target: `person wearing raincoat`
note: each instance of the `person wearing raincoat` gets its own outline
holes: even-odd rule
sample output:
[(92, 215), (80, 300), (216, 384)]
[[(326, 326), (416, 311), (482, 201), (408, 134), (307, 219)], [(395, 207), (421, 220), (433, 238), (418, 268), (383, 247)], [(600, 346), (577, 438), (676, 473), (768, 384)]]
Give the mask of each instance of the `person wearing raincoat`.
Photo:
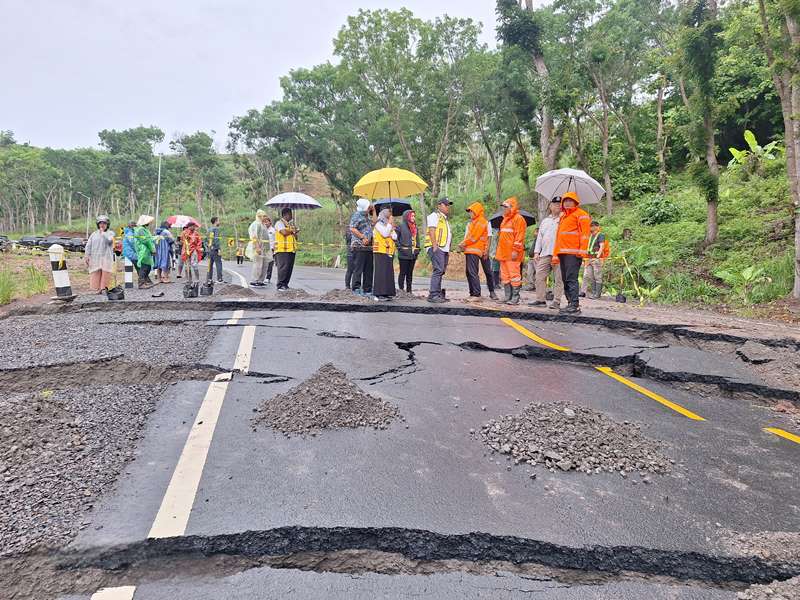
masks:
[(481, 202), (474, 202), (467, 207), (467, 211), (470, 215), (471, 220), (467, 225), (463, 242), (458, 246), (465, 255), (466, 265), (465, 269), (470, 298), (480, 298), (481, 292), (479, 265), (483, 269), (491, 299), (497, 300), (494, 284), (494, 279), (489, 259), (489, 244), (491, 236), (491, 227), (484, 214), (484, 208)]
[(525, 235), (527, 225), (523, 216), (519, 214), (518, 201), (516, 197), (512, 197), (501, 203), (504, 210), (503, 218), (500, 228), (496, 255), (496, 259), (500, 262), (501, 282), (504, 286), (505, 296), (501, 303), (516, 305), (520, 303), (520, 289), (522, 284), (521, 269), (521, 262), (523, 258), (525, 249)]
[(137, 261), (139, 277), (138, 286), (141, 289), (147, 289), (153, 287), (154, 284), (149, 276), (154, 264), (153, 256), (155, 252), (155, 245), (154, 238), (149, 228), (155, 218), (148, 215), (141, 215), (137, 222), (137, 226), (135, 230), (135, 244), (137, 256)]
[(138, 257), (135, 244), (135, 234), (136, 222), (131, 220), (124, 229), (122, 247), (122, 257), (130, 260), (138, 275)]
[(182, 261), (185, 266), (185, 270), (189, 284), (194, 282), (199, 283), (199, 266), (203, 258), (203, 244), (201, 236), (197, 231), (197, 226), (194, 222), (190, 222), (184, 228), (181, 238), (181, 249)]
[(99, 215), (96, 220), (97, 230), (90, 235), (85, 247), (85, 262), (88, 268), (89, 274), (90, 289), (95, 292), (100, 293), (108, 289), (114, 269), (114, 233), (110, 228), (110, 219), (104, 215)]
[(558, 227), (552, 262), (560, 265), (561, 273), (564, 285), (564, 292), (569, 304), (558, 312), (565, 314), (580, 314), (579, 301), (579, 272), (583, 259), (587, 257), (590, 236), (591, 218), (589, 214), (579, 207), (580, 199), (575, 192), (569, 191), (561, 197), (561, 215)]
[(170, 274), (172, 259), (173, 247), (175, 240), (170, 230), (170, 226), (168, 222), (164, 221), (156, 231), (156, 246), (155, 267), (157, 276), (162, 283), (170, 283)]

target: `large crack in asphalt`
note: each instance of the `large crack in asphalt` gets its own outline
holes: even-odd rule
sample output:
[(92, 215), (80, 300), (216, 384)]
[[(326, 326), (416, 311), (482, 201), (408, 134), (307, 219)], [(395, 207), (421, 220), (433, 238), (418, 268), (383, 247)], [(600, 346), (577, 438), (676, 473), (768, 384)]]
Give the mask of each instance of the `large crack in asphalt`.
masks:
[(360, 381), (368, 382), (368, 385), (375, 385), (379, 383), (396, 380), (402, 377), (410, 375), (418, 371), (420, 367), (414, 349), (419, 346), (424, 344), (438, 346), (443, 345), (438, 342), (425, 341), (397, 342), (393, 342), (397, 348), (407, 353), (407, 358), (401, 363), (389, 369), (383, 371), (375, 375), (358, 379)]
[(86, 593), (103, 586), (139, 583), (183, 576), (220, 577), (260, 566), (346, 573), (429, 574), (454, 570), (496, 576), (499, 569), (570, 584), (636, 579), (679, 582), (708, 587), (738, 588), (748, 584), (785, 580), (800, 574), (800, 562), (768, 560), (754, 556), (713, 555), (687, 551), (655, 549), (637, 546), (603, 546), (571, 547), (533, 539), (484, 533), (448, 534), (408, 528), (314, 527), (291, 526), (266, 530), (206, 536), (189, 536), (144, 540), (125, 545), (64, 551), (46, 555), (31, 554), (0, 559), (0, 573), (9, 590), (32, 590), (32, 586), (48, 585), (57, 593)]
[[(477, 351), (485, 351), (506, 354), (525, 359), (530, 358), (584, 365), (613, 367), (622, 375), (678, 384), (687, 389), (695, 389), (709, 393), (723, 393), (734, 398), (770, 400), (787, 400), (800, 407), (800, 392), (757, 383), (735, 380), (724, 376), (682, 371), (667, 371), (653, 366), (641, 356), (645, 352), (659, 347), (630, 347), (632, 352), (615, 356), (602, 355), (584, 351), (562, 351), (531, 345), (525, 345), (513, 348), (501, 348), (488, 346), (479, 342), (467, 341), (455, 345), (463, 349)], [(612, 348), (616, 346), (605, 346), (604, 348)]]
[(84, 387), (95, 385), (120, 384), (167, 384), (193, 380), (212, 381), (219, 376), (227, 373), (265, 380), (262, 383), (277, 383), (289, 381), (291, 377), (277, 374), (225, 369), (214, 365), (199, 363), (180, 365), (160, 365), (130, 360), (123, 355), (77, 362), (59, 363), (7, 369), (0, 369), (0, 392), (9, 394)]

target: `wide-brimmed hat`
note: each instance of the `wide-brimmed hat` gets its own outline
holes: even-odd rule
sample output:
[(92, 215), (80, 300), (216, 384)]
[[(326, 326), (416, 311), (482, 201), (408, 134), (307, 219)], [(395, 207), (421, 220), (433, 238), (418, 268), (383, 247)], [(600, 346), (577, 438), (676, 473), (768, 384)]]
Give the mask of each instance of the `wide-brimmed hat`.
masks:
[(137, 226), (146, 226), (153, 222), (154, 221), (154, 217), (149, 215), (141, 215), (138, 220), (137, 222)]

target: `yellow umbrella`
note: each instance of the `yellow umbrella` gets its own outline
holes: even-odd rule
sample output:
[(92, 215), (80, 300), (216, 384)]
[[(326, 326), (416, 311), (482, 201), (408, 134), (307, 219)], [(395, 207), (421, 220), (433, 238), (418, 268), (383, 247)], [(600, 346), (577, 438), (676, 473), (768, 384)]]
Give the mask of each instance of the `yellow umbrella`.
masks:
[(354, 195), (369, 199), (390, 198), (402, 198), (421, 193), (429, 186), (417, 175), (410, 171), (397, 168), (383, 168), (364, 175), (354, 187)]

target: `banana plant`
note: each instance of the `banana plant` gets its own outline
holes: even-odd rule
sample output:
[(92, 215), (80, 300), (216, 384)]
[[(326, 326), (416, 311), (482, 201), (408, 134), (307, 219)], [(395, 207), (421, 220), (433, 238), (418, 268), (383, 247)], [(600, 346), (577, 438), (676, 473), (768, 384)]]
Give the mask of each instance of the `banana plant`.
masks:
[(782, 153), (782, 148), (778, 148), (778, 141), (773, 141), (764, 146), (759, 145), (754, 134), (751, 130), (745, 130), (744, 135), (745, 142), (747, 143), (748, 149), (741, 150), (734, 148), (728, 148), (733, 157), (728, 166), (733, 169), (744, 169), (744, 172), (748, 175), (756, 174), (763, 175), (764, 162), (775, 159), (777, 154)]
[(750, 266), (738, 271), (720, 270), (715, 272), (714, 275), (732, 287), (735, 294), (742, 303), (749, 303), (751, 298), (752, 291), (754, 287), (771, 280), (766, 275), (763, 267)]

